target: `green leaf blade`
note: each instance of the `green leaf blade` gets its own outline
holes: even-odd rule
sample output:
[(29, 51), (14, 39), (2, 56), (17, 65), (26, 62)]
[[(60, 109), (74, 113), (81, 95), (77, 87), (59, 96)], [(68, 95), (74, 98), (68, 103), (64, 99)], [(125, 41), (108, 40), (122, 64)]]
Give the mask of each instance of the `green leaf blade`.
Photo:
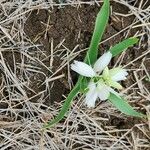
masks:
[(80, 83), (80, 93), (84, 93), (86, 88), (87, 88), (89, 80), (85, 77), (83, 77)]
[(120, 96), (120, 98), (117, 96), (111, 93), (108, 99), (109, 99), (110, 102), (118, 109), (123, 113), (130, 116), (138, 117), (143, 118), (141, 117), (145, 117), (147, 116), (143, 114), (136, 111), (131, 107), (133, 106), (131, 106), (126, 102), (128, 101), (126, 101), (122, 98)]
[(111, 48), (110, 49), (109, 51), (112, 53), (113, 57), (119, 54), (128, 48), (132, 46), (138, 42), (138, 38), (133, 37), (131, 38), (126, 39), (121, 42), (117, 44)]
[(106, 26), (108, 22), (109, 16), (109, 11), (110, 7), (109, 9), (110, 5), (109, 0), (104, 0), (104, 3), (101, 9), (98, 14), (96, 19), (95, 26), (93, 34), (91, 41), (90, 46), (88, 50), (87, 54), (84, 60), (85, 63), (90, 64), (94, 64), (97, 59), (98, 49), (99, 41), (100, 43), (103, 34), (105, 30)]
[(60, 111), (57, 117), (50, 121), (46, 123), (43, 127), (44, 128), (49, 128), (60, 121), (62, 119), (63, 119), (64, 116), (71, 104), (71, 102), (73, 99), (78, 93), (80, 89), (79, 84), (75, 86), (69, 94), (64, 103), (63, 106)]

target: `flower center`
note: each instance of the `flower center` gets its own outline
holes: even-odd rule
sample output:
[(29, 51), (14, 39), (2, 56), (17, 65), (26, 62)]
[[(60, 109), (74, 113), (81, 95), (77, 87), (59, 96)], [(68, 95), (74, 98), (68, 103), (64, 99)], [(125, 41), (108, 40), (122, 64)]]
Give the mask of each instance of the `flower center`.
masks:
[(103, 71), (103, 72), (101, 75), (97, 76), (96, 76), (92, 78), (97, 87), (99, 88), (99, 85), (101, 85), (101, 87), (110, 86), (108, 87), (113, 87), (117, 89), (122, 89), (122, 86), (118, 83), (115, 81), (113, 81), (109, 70), (107, 66)]

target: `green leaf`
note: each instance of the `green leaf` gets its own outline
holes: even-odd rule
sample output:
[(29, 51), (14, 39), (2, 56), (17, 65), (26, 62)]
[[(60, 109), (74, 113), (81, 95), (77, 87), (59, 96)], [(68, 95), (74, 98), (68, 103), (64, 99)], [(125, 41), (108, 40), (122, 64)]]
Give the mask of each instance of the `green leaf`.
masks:
[(84, 93), (88, 85), (89, 80), (85, 77), (83, 77), (80, 83), (80, 93)]
[(64, 116), (70, 106), (71, 102), (76, 95), (78, 94), (79, 90), (80, 89), (79, 84), (75, 86), (69, 94), (64, 103), (62, 109), (61, 107), (61, 111), (59, 113), (57, 117), (50, 121), (45, 124), (43, 128), (49, 128), (53, 125), (57, 123), (62, 119), (63, 119)]
[(127, 102), (127, 101), (120, 97), (120, 98), (117, 96), (111, 93), (108, 99), (109, 99), (110, 102), (118, 109), (123, 113), (130, 116), (139, 117), (145, 117), (147, 116), (143, 114), (136, 111), (131, 107), (133, 106), (130, 106)]
[(94, 64), (97, 59), (98, 49), (99, 41), (100, 43), (103, 34), (105, 30), (106, 26), (108, 22), (109, 16), (109, 8), (110, 10), (109, 6), (110, 8), (109, 0), (104, 0), (104, 3), (101, 9), (98, 14), (96, 19), (95, 26), (92, 38), (89, 49), (86, 56), (84, 60), (85, 63), (90, 64)]
[(124, 40), (121, 42), (115, 45), (114, 47), (110, 48), (109, 52), (110, 51), (112, 53), (113, 57), (119, 54), (123, 51), (127, 49), (127, 48), (132, 46), (138, 42), (138, 39), (133, 37), (125, 40)]
[[(104, 0), (104, 3), (101, 9), (97, 15), (96, 19), (95, 26), (93, 34), (89, 48), (85, 57), (84, 62), (91, 65), (92, 64), (94, 64), (97, 59), (98, 51), (98, 46), (107, 25), (109, 17), (109, 13), (110, 5), (109, 0)], [(80, 82), (81, 87), (80, 85), (81, 89), (80, 87), (81, 92), (84, 92), (84, 88), (85, 90), (88, 84), (87, 79), (86, 81), (86, 77), (82, 77), (81, 84)]]

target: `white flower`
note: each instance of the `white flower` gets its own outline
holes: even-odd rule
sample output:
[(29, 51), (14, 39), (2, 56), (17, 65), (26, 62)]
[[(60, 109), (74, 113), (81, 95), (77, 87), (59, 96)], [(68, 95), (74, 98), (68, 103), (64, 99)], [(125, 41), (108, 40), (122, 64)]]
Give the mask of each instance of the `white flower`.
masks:
[(127, 75), (128, 75), (128, 74), (126, 70), (119, 67), (115, 68), (110, 70), (110, 76), (112, 76), (112, 80), (117, 81), (125, 80)]
[(112, 55), (110, 52), (106, 52), (108, 53), (105, 53), (95, 62), (94, 67), (95, 68), (93, 68), (95, 72), (97, 72), (101, 73), (106, 66), (108, 66), (109, 62), (111, 61)]
[(88, 107), (94, 107), (95, 106), (95, 102), (98, 96), (98, 93), (96, 88), (96, 84), (94, 82), (90, 82), (88, 86), (89, 91), (86, 93), (85, 102), (86, 103)]
[[(83, 62), (76, 61), (75, 60), (73, 64), (71, 64), (71, 69), (83, 76), (92, 78), (88, 85), (88, 92), (86, 93), (85, 102), (86, 103), (88, 107), (93, 107), (95, 106), (95, 102), (97, 99), (98, 98), (101, 100), (105, 100), (109, 98), (110, 93), (112, 93), (118, 96), (120, 95), (116, 91), (112, 89), (114, 88), (119, 89), (122, 89), (122, 87), (117, 81), (125, 80), (128, 74), (126, 70), (119, 67), (115, 68), (109, 70), (108, 67), (107, 67), (112, 57), (112, 55), (110, 52), (106, 52), (108, 53), (103, 54), (95, 63), (93, 68), (89, 65)], [(113, 88), (111, 88), (112, 86)]]
[(71, 69), (80, 74), (81, 75), (85, 76), (86, 77), (95, 77), (97, 74), (98, 72), (99, 74), (103, 71), (101, 70), (104, 70), (109, 63), (112, 57), (112, 54), (109, 52), (108, 52), (104, 54), (95, 62), (93, 69), (90, 65), (87, 65), (86, 63), (78, 61), (74, 61), (73, 65), (72, 63), (71, 65)]
[(93, 77), (96, 76), (96, 72), (92, 69), (92, 67), (82, 62), (76, 61), (74, 61), (74, 64), (71, 64), (71, 69), (83, 76), (89, 77)]
[(109, 97), (110, 93), (112, 93), (116, 95), (117, 96), (119, 96), (119, 93), (118, 93), (110, 87), (108, 86), (102, 81), (102, 80), (98, 82), (97, 85), (93, 82), (91, 81), (88, 86), (88, 90), (89, 89), (87, 93), (86, 92), (85, 103), (88, 107), (94, 107), (95, 105), (95, 103), (98, 97), (100, 100), (105, 100)]

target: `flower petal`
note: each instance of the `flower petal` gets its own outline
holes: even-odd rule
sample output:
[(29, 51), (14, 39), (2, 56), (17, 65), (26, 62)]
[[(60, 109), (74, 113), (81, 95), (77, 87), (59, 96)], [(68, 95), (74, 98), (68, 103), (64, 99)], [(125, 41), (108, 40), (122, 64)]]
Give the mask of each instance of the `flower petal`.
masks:
[(88, 89), (91, 91), (94, 91), (96, 88), (96, 84), (92, 81), (90, 81), (88, 85)]
[(97, 88), (98, 94), (98, 98), (99, 96), (100, 100), (104, 100), (108, 99), (110, 93), (108, 87), (104, 82), (105, 81), (101, 80), (98, 82)]
[(101, 73), (104, 68), (105, 70), (106, 65), (107, 67), (112, 57), (112, 54), (110, 52), (106, 52), (108, 53), (105, 53), (95, 62), (94, 67), (95, 72), (97, 72)]
[(103, 88), (100, 92), (99, 90), (98, 97), (101, 99), (99, 100), (104, 100), (108, 99), (108, 98), (110, 94), (110, 93), (107, 87)]
[(108, 67), (104, 67), (106, 68), (104, 69), (102, 75), (105, 80), (109, 79), (110, 77), (109, 78), (110, 74), (109, 76), (109, 71)]
[(120, 84), (117, 82), (113, 80), (111, 80), (108, 82), (110, 86), (115, 88), (119, 90), (119, 89), (123, 89), (122, 88), (121, 84)]
[(89, 90), (86, 94), (85, 100), (85, 104), (90, 108), (91, 107), (95, 107), (95, 102), (98, 96), (98, 94), (96, 90), (96, 86), (94, 82), (90, 82), (88, 86)]
[(97, 87), (98, 92), (99, 91), (104, 89), (102, 88), (105, 88), (107, 86), (101, 78), (98, 82)]
[(96, 74), (92, 68), (92, 67), (83, 62), (78, 61), (74, 61), (74, 64), (71, 64), (71, 69), (76, 72), (83, 76), (88, 77), (92, 77), (96, 76)]
[(110, 75), (112, 80), (117, 81), (125, 80), (127, 75), (129, 74), (127, 73), (126, 69), (123, 69), (118, 67), (118, 68), (111, 69), (110, 71)]

